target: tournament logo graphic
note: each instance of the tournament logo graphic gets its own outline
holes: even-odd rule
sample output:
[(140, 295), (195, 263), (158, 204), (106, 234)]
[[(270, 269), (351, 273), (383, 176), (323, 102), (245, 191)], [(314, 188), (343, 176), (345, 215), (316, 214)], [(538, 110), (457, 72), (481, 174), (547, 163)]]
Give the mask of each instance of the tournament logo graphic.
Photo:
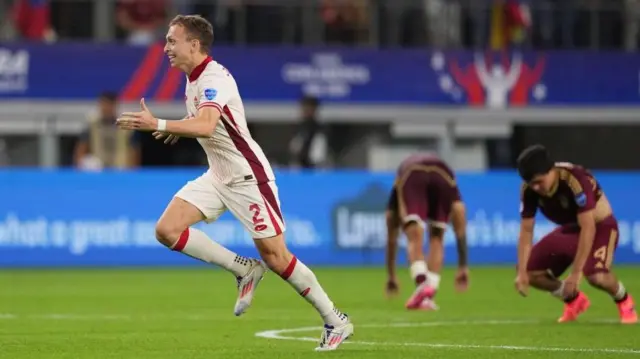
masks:
[(0, 48), (0, 94), (5, 93), (22, 93), (28, 90), (29, 63), (30, 59), (29, 52), (25, 50), (19, 50), (13, 51), (10, 49)]
[(385, 213), (386, 205), (390, 189), (378, 183), (371, 184), (355, 197), (346, 200), (335, 205), (332, 213), (334, 237), (339, 248), (348, 249), (373, 249), (384, 248), (386, 244), (386, 228)]
[(350, 96), (354, 86), (367, 85), (371, 80), (371, 74), (369, 68), (363, 64), (355, 63), (349, 63), (343, 59), (341, 54), (333, 52), (313, 53), (309, 62), (291, 62), (284, 64), (281, 71), (282, 78), (286, 84), (301, 85), (303, 93), (308, 95), (326, 98), (346, 98)]
[(204, 90), (204, 94), (207, 100), (211, 101), (212, 100), (217, 96), (217, 90), (215, 89), (208, 88)]
[(470, 61), (461, 57), (449, 57), (438, 51), (431, 56), (431, 66), (438, 77), (440, 89), (451, 96), (454, 100), (474, 106), (482, 106), (494, 109), (500, 109), (512, 106), (527, 106), (531, 99), (539, 102), (544, 100), (547, 95), (547, 88), (540, 81), (545, 69), (545, 57), (541, 55), (531, 61), (526, 61), (521, 53), (475, 53)]

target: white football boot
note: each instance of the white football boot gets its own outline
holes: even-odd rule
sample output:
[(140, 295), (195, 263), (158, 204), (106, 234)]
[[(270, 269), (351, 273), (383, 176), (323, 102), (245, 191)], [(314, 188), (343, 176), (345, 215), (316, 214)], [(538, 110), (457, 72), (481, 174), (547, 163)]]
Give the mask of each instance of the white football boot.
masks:
[(334, 326), (326, 325), (324, 326), (319, 344), (320, 345), (314, 349), (317, 351), (331, 351), (335, 350), (346, 340), (352, 336), (354, 331), (354, 327), (349, 318), (345, 314), (346, 320), (342, 325), (338, 326)]
[(253, 264), (245, 276), (237, 278), (238, 297), (235, 305), (234, 312), (235, 316), (240, 316), (248, 309), (252, 302), (255, 291), (259, 283), (263, 278), (267, 270), (267, 267), (265, 263), (257, 259), (253, 259)]

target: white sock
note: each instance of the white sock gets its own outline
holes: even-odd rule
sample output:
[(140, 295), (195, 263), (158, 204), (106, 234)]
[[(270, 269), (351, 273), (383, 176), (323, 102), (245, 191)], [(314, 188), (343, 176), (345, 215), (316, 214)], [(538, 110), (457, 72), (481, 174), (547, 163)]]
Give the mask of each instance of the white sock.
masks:
[(614, 300), (622, 300), (627, 293), (626, 289), (622, 283), (622, 282), (619, 281), (618, 284), (618, 289), (616, 293), (613, 297)]
[(211, 264), (217, 265), (231, 272), (237, 277), (244, 276), (250, 268), (252, 263), (251, 259), (238, 255), (212, 240), (203, 232), (197, 229), (191, 228), (187, 228), (181, 235), (179, 239), (171, 249), (175, 251), (181, 252), (192, 257)]
[(427, 274), (427, 282), (428, 286), (432, 287), (432, 288), (437, 290), (439, 287), (441, 276), (440, 274), (434, 272), (428, 271)]
[(295, 257), (293, 257), (287, 268), (281, 275), (292, 287), (310, 303), (314, 306), (324, 320), (325, 324), (333, 326), (338, 326), (346, 322), (347, 317), (338, 310), (335, 306), (319, 283), (313, 272), (305, 265)]
[(412, 279), (415, 283), (418, 286), (422, 284), (427, 281), (428, 270), (426, 262), (423, 260), (418, 260), (411, 263), (410, 268), (410, 274)]
[(551, 292), (551, 295), (558, 298), (562, 300), (564, 300), (564, 281), (561, 281), (560, 284), (559, 288), (554, 291)]

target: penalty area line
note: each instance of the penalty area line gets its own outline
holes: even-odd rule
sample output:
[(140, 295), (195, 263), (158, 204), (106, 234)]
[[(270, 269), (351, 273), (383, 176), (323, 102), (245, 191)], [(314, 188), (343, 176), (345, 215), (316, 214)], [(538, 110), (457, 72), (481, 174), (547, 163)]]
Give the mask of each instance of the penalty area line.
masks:
[[(492, 345), (470, 344), (429, 343), (415, 342), (362, 341), (361, 341), (348, 340), (343, 343), (348, 344), (371, 346), (393, 346), (416, 347), (449, 349), (468, 350), (502, 350), (521, 351), (544, 352), (592, 352), (616, 354), (625, 354), (640, 355), (640, 350), (635, 349), (615, 348), (581, 348), (559, 347), (526, 346), (514, 345)], [(526, 324), (538, 324), (543, 322), (534, 320), (489, 320), (485, 321), (456, 321), (436, 322), (414, 323), (399, 323), (359, 325), (360, 328), (390, 328), (413, 327), (455, 326), (466, 325), (503, 325)], [(268, 339), (302, 341), (317, 342), (319, 338), (305, 337), (297, 337), (285, 335), (291, 333), (299, 333), (313, 331), (321, 329), (320, 327), (302, 327), (298, 328), (294, 328), (275, 330), (267, 330), (256, 333), (255, 336)], [(601, 323), (606, 321), (592, 321)]]

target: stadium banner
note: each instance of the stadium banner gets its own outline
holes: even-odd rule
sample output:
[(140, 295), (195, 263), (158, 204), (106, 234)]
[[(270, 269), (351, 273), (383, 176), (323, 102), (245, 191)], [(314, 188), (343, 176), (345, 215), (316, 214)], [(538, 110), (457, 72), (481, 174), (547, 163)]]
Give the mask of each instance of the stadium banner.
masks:
[[(69, 171), (7, 170), (0, 173), (0, 267), (109, 266), (177, 266), (202, 264), (181, 254), (170, 251), (155, 240), (154, 227), (157, 219), (172, 196), (183, 184), (202, 173), (192, 170), (84, 173)], [(383, 265), (386, 236), (384, 212), (393, 177), (391, 173), (344, 172), (277, 172), (277, 181), (287, 228), (286, 238), (291, 250), (310, 265), (352, 266)], [(515, 264), (519, 224), (519, 178), (513, 173), (461, 173), (458, 180), (463, 197), (468, 207), (468, 238), (470, 262), (474, 264)], [(640, 214), (637, 210), (640, 196), (637, 185), (640, 181), (640, 173), (622, 174), (603, 173), (598, 176), (620, 222), (620, 241), (615, 260), (619, 263), (640, 263)], [(196, 225), (213, 239), (239, 253), (252, 256), (257, 255), (252, 240), (239, 222), (226, 212), (216, 223)], [(446, 235), (446, 264), (456, 264), (455, 240), (450, 228)], [(537, 239), (552, 229), (553, 225), (539, 217), (535, 233)], [(406, 257), (402, 249), (399, 263), (406, 263)], [(400, 246), (405, 247), (405, 241), (402, 237)]]
[[(581, 52), (577, 51), (492, 53), (476, 52), (444, 52), (425, 50), (400, 50), (270, 47), (243, 48), (215, 47), (212, 56), (228, 68), (236, 78), (245, 101), (287, 102), (296, 100), (304, 93), (318, 96), (327, 102), (396, 104), (401, 103), (485, 106), (496, 109), (514, 106), (560, 105), (640, 105), (640, 55), (632, 53)], [(184, 99), (185, 75), (170, 69), (161, 43), (144, 48), (107, 44), (0, 44), (0, 99), (94, 100), (99, 93), (105, 90), (117, 91), (124, 101), (138, 101), (142, 96), (152, 101), (180, 101)], [(60, 83), (60, 68), (73, 69), (65, 72), (65, 82)]]

